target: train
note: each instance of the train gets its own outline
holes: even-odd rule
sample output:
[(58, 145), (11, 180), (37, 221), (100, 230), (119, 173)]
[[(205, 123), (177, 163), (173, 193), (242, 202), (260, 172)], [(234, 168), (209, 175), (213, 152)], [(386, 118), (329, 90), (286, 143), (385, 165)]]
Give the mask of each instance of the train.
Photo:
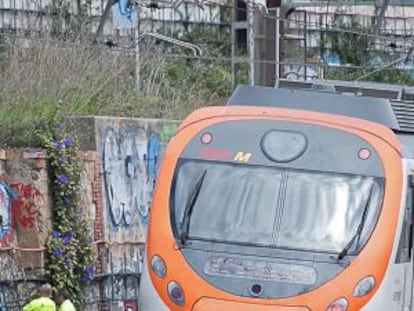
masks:
[(138, 310), (143, 311), (189, 310), (196, 311), (403, 311), (413, 310), (413, 244), (414, 96), (402, 88), (373, 91), (366, 86), (287, 82), (278, 88), (241, 85), (236, 88), (226, 105), (200, 108), (183, 120), (166, 147), (154, 191), (147, 234), (146, 250), (140, 284)]

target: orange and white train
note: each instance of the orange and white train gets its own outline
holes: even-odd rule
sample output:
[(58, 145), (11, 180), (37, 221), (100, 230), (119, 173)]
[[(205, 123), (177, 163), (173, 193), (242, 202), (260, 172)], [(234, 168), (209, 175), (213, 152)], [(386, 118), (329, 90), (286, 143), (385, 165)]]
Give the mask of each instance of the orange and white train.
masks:
[(414, 135), (406, 126), (414, 116), (389, 100), (360, 96), (353, 96), (312, 90), (239, 86), (226, 106), (203, 108), (194, 112), (184, 120), (167, 146), (160, 169), (153, 199), (147, 236), (147, 247), (140, 288), (139, 311), (193, 310), (191, 311), (413, 311), (413, 201)]

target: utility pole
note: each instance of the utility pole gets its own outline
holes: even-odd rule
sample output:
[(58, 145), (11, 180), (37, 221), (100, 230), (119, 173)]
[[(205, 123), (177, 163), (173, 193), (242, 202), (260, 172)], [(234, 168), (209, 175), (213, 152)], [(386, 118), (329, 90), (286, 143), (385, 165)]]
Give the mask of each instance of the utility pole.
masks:
[(137, 93), (139, 92), (141, 87), (140, 78), (140, 50), (139, 45), (140, 47), (139, 40), (139, 9), (138, 2), (136, 2), (136, 6), (135, 10), (136, 14), (134, 32), (135, 53), (135, 90)]
[(231, 62), (232, 82), (232, 91), (235, 89), (237, 81), (236, 76), (236, 63), (235, 59), (236, 53), (236, 43), (237, 45), (236, 38), (236, 29), (235, 25), (236, 17), (237, 4), (237, 0), (233, 0), (232, 2), (235, 9), (231, 8)]
[(274, 29), (274, 52), (275, 50), (274, 56), (275, 64), (274, 71), (273, 84), (275, 88), (278, 88), (280, 79), (281, 57), (280, 58), (281, 44), (281, 34), (283, 30), (283, 27), (281, 27), (281, 20), (280, 18), (282, 10), (281, 5), (282, 7), (282, 0), (267, 0), (267, 7), (270, 13), (274, 13), (274, 18), (275, 22)]
[[(373, 47), (375, 50), (376, 43), (377, 45), (378, 39), (376, 38), (381, 35), (381, 28), (383, 24), (384, 19), (386, 10), (387, 10), (389, 2), (389, 0), (382, 0), (380, 11), (376, 20), (375, 30), (375, 34), (377, 37), (372, 37), (372, 39), (367, 41), (370, 42), (368, 50), (368, 53)], [(377, 9), (375, 9), (375, 13), (377, 13)]]
[(253, 86), (255, 83), (255, 49), (254, 26), (254, 11), (253, 0), (247, 0), (246, 2), (247, 16), (247, 42), (248, 46), (249, 62), (249, 84)]
[(278, 88), (280, 79), (280, 6), (276, 6), (275, 23), (275, 88)]
[(378, 37), (381, 33), (381, 29), (384, 19), (386, 10), (387, 10), (389, 2), (389, 0), (383, 0), (380, 13), (378, 16), (377, 21), (375, 33)]

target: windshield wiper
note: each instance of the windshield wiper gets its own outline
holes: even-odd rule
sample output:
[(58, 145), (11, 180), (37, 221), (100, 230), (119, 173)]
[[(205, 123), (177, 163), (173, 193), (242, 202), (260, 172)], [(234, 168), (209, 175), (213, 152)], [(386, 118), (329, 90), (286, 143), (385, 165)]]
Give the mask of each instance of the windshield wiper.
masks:
[(363, 212), (360, 223), (359, 224), (357, 230), (354, 235), (344, 248), (338, 255), (337, 260), (339, 261), (343, 259), (347, 254), (357, 238), (359, 239), (360, 236), (364, 227), (364, 226), (370, 203), (373, 189), (373, 186), (371, 186), (368, 198), (365, 206)]
[(183, 219), (181, 227), (180, 241), (183, 246), (188, 235), (190, 221), (190, 217), (197, 199), (199, 193), (201, 189), (207, 170), (204, 170), (201, 176), (198, 180), (190, 194), (186, 202)]

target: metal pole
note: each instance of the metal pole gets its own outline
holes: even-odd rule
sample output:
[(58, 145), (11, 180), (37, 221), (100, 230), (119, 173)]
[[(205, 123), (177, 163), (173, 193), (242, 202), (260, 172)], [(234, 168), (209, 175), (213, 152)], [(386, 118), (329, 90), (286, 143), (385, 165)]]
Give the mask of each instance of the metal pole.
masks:
[(135, 50), (135, 90), (137, 93), (139, 92), (141, 87), (140, 78), (140, 61), (139, 40), (139, 7), (137, 2), (136, 7), (136, 18), (135, 23), (136, 21), (134, 34)]
[(236, 54), (236, 31), (235, 24), (236, 20), (237, 0), (233, 0), (234, 8), (231, 8), (231, 62), (232, 82), (231, 91), (235, 90), (236, 84), (236, 64), (235, 60)]
[(278, 7), (277, 6), (275, 16), (276, 14), (275, 23), (275, 88), (279, 87), (280, 75), (280, 7)]
[(110, 307), (110, 311), (114, 310), (113, 309), (113, 306), (115, 298), (114, 280), (113, 262), (112, 253), (111, 251), (109, 255), (110, 265), (110, 273), (111, 291), (111, 300), (109, 304)]
[(41, 36), (43, 33), (43, 29), (44, 31), (43, 24), (43, 9), (44, 11), (42, 0), (40, 0), (40, 3), (38, 8), (40, 17), (40, 25), (39, 29)]
[(253, 5), (252, 0), (248, 0), (246, 3), (247, 13), (247, 33), (248, 41), (247, 39), (248, 44), (249, 64), (249, 84), (253, 86), (255, 83), (255, 71), (254, 69), (255, 65), (254, 61), (255, 57), (255, 53), (254, 30), (254, 22)]
[(305, 11), (303, 11), (304, 17), (304, 53), (304, 64), (305, 62), (304, 71), (304, 80), (307, 81), (307, 12)]
[(384, 19), (385, 18), (385, 14), (389, 4), (389, 0), (383, 0), (380, 12), (377, 18), (377, 24), (376, 26), (375, 33), (377, 36), (381, 35), (381, 30)]

